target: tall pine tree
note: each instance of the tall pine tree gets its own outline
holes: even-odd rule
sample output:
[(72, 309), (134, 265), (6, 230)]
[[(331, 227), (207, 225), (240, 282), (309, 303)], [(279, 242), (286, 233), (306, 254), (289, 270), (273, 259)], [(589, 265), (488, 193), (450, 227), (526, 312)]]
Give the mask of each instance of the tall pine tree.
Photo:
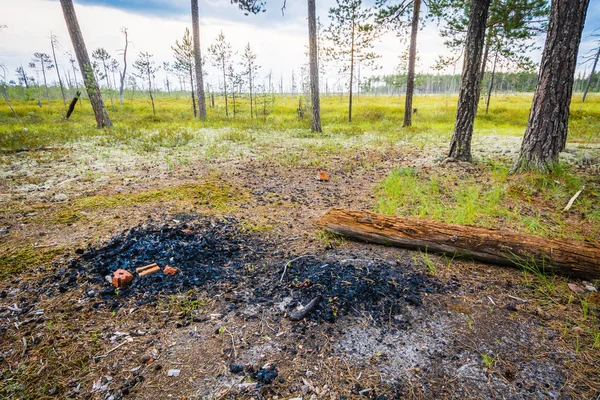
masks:
[(325, 53), (332, 60), (341, 64), (340, 72), (349, 74), (349, 94), (348, 121), (352, 122), (352, 110), (355, 69), (357, 65), (370, 66), (378, 56), (372, 50), (375, 42), (379, 37), (381, 33), (373, 23), (374, 15), (370, 8), (364, 8), (361, 0), (336, 0), (338, 6), (330, 8), (329, 13), (331, 24), (325, 31), (326, 37), (332, 46), (326, 48)]

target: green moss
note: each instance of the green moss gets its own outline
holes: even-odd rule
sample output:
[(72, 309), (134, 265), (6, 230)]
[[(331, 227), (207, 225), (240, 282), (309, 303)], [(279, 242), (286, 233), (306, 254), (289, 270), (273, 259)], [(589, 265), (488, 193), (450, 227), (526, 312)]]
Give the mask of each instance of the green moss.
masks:
[(242, 221), (241, 226), (242, 231), (251, 233), (260, 232), (266, 232), (271, 231), (275, 228), (273, 225), (263, 224), (255, 224), (249, 221)]
[(129, 194), (119, 194), (107, 196), (100, 195), (75, 199), (56, 212), (52, 219), (57, 224), (72, 223), (83, 218), (87, 212), (129, 207), (137, 205), (164, 202), (180, 202), (205, 205), (206, 207), (222, 211), (229, 210), (234, 204), (245, 198), (246, 194), (237, 191), (230, 185), (222, 181), (216, 181), (196, 184), (189, 183), (174, 187)]
[(22, 272), (48, 263), (53, 260), (56, 256), (62, 252), (62, 249), (38, 249), (31, 245), (26, 245), (22, 247), (6, 247), (0, 250), (0, 280), (4, 280)]

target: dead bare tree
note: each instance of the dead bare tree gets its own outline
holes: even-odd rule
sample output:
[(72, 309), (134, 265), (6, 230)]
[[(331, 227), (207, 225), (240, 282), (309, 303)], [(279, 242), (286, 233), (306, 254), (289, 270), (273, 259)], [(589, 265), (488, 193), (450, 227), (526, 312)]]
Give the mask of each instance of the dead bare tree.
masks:
[(600, 55), (600, 34), (595, 34), (591, 36), (599, 38), (597, 42), (597, 48), (591, 50), (590, 54), (585, 57), (584, 63), (593, 62), (592, 70), (591, 71), (582, 98), (582, 103), (585, 102), (592, 80), (593, 79)]
[(65, 20), (82, 74), (85, 87), (93, 109), (98, 127), (111, 127), (112, 123), (106, 111), (105, 107), (99, 87), (94, 76), (88, 53), (85, 44), (74, 8), (72, 0), (60, 0), (61, 5)]
[(120, 104), (122, 105), (124, 101), (124, 91), (126, 78), (127, 62), (128, 37), (128, 33), (127, 28), (123, 27), (121, 31), (125, 38), (125, 46), (123, 50), (123, 69), (120, 73), (120, 87), (119, 91), (120, 95)]
[(59, 68), (56, 57), (55, 51), (55, 47), (58, 46), (58, 40), (56, 36), (51, 32), (50, 37), (53, 56), (54, 61), (54, 65), (55, 65), (59, 83), (63, 100), (64, 105), (66, 106), (66, 98), (64, 88), (61, 77)]

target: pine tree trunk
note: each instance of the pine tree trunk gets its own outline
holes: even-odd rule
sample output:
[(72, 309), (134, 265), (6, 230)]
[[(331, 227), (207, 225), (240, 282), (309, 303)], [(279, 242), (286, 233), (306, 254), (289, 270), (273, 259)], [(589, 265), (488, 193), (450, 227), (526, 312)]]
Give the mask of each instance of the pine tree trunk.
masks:
[(156, 116), (154, 99), (153, 96), (152, 91), (152, 87), (151, 78), (149, 75), (148, 79), (149, 87), (149, 96), (151, 100), (152, 109), (153, 111), (153, 115)]
[(125, 46), (123, 56), (124, 65), (122, 73), (120, 71), (120, 87), (119, 91), (120, 95), (120, 104), (123, 105), (124, 101), (124, 93), (126, 74), (127, 65), (127, 61), (128, 37), (128, 33), (126, 28), (122, 28), (124, 29), (122, 31), (125, 37)]
[(77, 76), (75, 67), (74, 63), (72, 63), (72, 67), (74, 76), (73, 76), (75, 83), (76, 89), (79, 89), (78, 82), (76, 76)]
[(479, 84), (477, 88), (477, 94), (475, 106), (475, 115), (477, 114), (479, 99), (480, 101), (482, 87), (485, 75), (491, 42), (491, 38), (492, 32), (491, 30), (487, 29), (487, 19), (486, 21), (486, 31), (487, 31), (482, 59), (480, 69), (479, 80)]
[(349, 105), (348, 122), (352, 122), (352, 110), (353, 92), (353, 88), (354, 66), (354, 39), (355, 27), (353, 21), (352, 26), (351, 58), (350, 63), (350, 71), (349, 94)]
[(449, 159), (467, 161), (472, 161), (471, 148), (471, 141), (477, 103), (479, 94), (480, 70), (485, 37), (486, 23), (490, 0), (471, 0), (470, 15), (465, 48), (465, 58), (463, 66), (455, 126), (450, 146)]
[(46, 76), (45, 71), (46, 68), (43, 60), (41, 60), (42, 72), (43, 74), (44, 84), (48, 105), (50, 105), (49, 89), (48, 88)]
[(201, 120), (206, 120), (206, 109), (204, 88), (202, 68), (202, 62), (200, 42), (199, 23), (199, 17), (198, 0), (191, 0), (193, 41), (195, 65), (196, 81), (196, 94), (198, 106), (198, 115)]
[(591, 84), (600, 55), (600, 46), (596, 55), (594, 61), (591, 73), (587, 83), (586, 86), (585, 90), (582, 97), (582, 103), (585, 102), (586, 97)]
[(249, 81), (250, 101), (250, 116), (252, 120), (253, 118), (253, 89), (252, 72), (252, 68), (250, 64), (248, 74), (249, 72)]
[(495, 74), (498, 56), (498, 51), (496, 51), (493, 67), (490, 79), (490, 83), (488, 89), (486, 104), (485, 114), (488, 114), (491, 97), (492, 90), (493, 90)]
[(102, 59), (103, 66), (105, 73), (105, 80), (107, 85), (107, 89), (112, 89), (110, 83), (109, 75), (108, 73), (108, 69), (107, 67), (104, 59)]
[(84, 83), (94, 112), (98, 128), (112, 126), (112, 122), (109, 118), (105, 108), (99, 88), (94, 76), (86, 47), (81, 32), (74, 9), (72, 0), (60, 0), (65, 20), (82, 74)]
[(311, 132), (322, 132), (320, 112), (319, 74), (318, 69), (317, 33), (316, 22), (316, 10), (315, 0), (308, 0), (308, 19), (309, 41), (309, 60), (311, 97), (312, 113)]
[(412, 104), (414, 89), (415, 69), (417, 38), (421, 0), (414, 0), (413, 7), (413, 13), (411, 31), (411, 37), (409, 53), (407, 83), (403, 126), (407, 127), (412, 125)]
[(569, 111), (573, 87), (578, 50), (584, 25), (589, 0), (553, 0), (552, 4), (549, 27), (541, 62), (539, 76), (528, 123), (523, 140), (519, 156), (511, 172), (513, 173), (528, 170), (538, 170), (544, 172), (549, 172), (558, 164), (559, 154), (565, 148), (568, 131)]
[(225, 61), (224, 58), (222, 64), (223, 76), (223, 80), (224, 94), (225, 100), (226, 116), (228, 116), (228, 97), (227, 93), (226, 74), (226, 70)]
[(198, 117), (197, 116), (197, 109), (195, 95), (193, 88), (194, 88), (193, 73), (191, 66), (190, 66), (189, 70), (190, 80), (190, 84), (192, 89), (191, 92), (192, 102), (192, 106), (194, 118)]

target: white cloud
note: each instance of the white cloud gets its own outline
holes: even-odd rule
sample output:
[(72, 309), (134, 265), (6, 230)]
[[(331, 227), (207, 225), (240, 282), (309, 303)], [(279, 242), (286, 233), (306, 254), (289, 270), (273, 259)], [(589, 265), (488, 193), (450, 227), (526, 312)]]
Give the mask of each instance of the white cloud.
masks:
[[(203, 56), (221, 29), (236, 51), (241, 52), (246, 43), (250, 42), (258, 57), (258, 63), (263, 66), (261, 72), (264, 76), (272, 69), (276, 82), (283, 73), (285, 87), (289, 86), (291, 70), (295, 69), (298, 78), (301, 64), (305, 63), (305, 45), (307, 41), (307, 30), (305, 17), (305, 3), (301, 1), (289, 1), (285, 17), (279, 18), (263, 15), (238, 18), (241, 13), (224, 0), (210, 0), (210, 7), (226, 3), (230, 7), (217, 14), (225, 16), (234, 13), (236, 18), (215, 17), (203, 17), (201, 12), (201, 39)], [(75, 7), (89, 53), (100, 46), (106, 48), (114, 57), (118, 57), (117, 50), (123, 48), (123, 37), (120, 32), (121, 27), (127, 27), (132, 44), (128, 60), (131, 65), (141, 50), (154, 54), (158, 65), (165, 61), (172, 61), (171, 45), (182, 36), (186, 26), (192, 25), (183, 16), (161, 17), (133, 13), (96, 5), (84, 5), (77, 3)], [(21, 63), (26, 67), (34, 52), (51, 52), (49, 37), (51, 31), (58, 37), (63, 47), (58, 62), (67, 68), (67, 57), (62, 53), (71, 50), (71, 43), (65, 25), (60, 5), (57, 1), (37, 0), (21, 0), (4, 5), (1, 23), (8, 26), (0, 31), (0, 62), (8, 68), (10, 77), (14, 79), (14, 71)], [(447, 52), (434, 24), (430, 24), (418, 33), (418, 72), (429, 72), (438, 58)], [(398, 64), (398, 55), (406, 50), (407, 44), (402, 42), (392, 33), (386, 33), (374, 50), (383, 56), (377, 61), (382, 68), (377, 73), (392, 73)], [(319, 10), (321, 21), (327, 22), (325, 2), (321, 2)], [(269, 13), (280, 15), (278, 7), (270, 1)], [(207, 63), (210, 81), (219, 73)], [(332, 67), (327, 76), (337, 76)], [(581, 48), (589, 48), (587, 39)], [(54, 72), (50, 72), (50, 81), (54, 80)], [(161, 74), (157, 80), (163, 79)], [(539, 58), (539, 54), (533, 56)]]

